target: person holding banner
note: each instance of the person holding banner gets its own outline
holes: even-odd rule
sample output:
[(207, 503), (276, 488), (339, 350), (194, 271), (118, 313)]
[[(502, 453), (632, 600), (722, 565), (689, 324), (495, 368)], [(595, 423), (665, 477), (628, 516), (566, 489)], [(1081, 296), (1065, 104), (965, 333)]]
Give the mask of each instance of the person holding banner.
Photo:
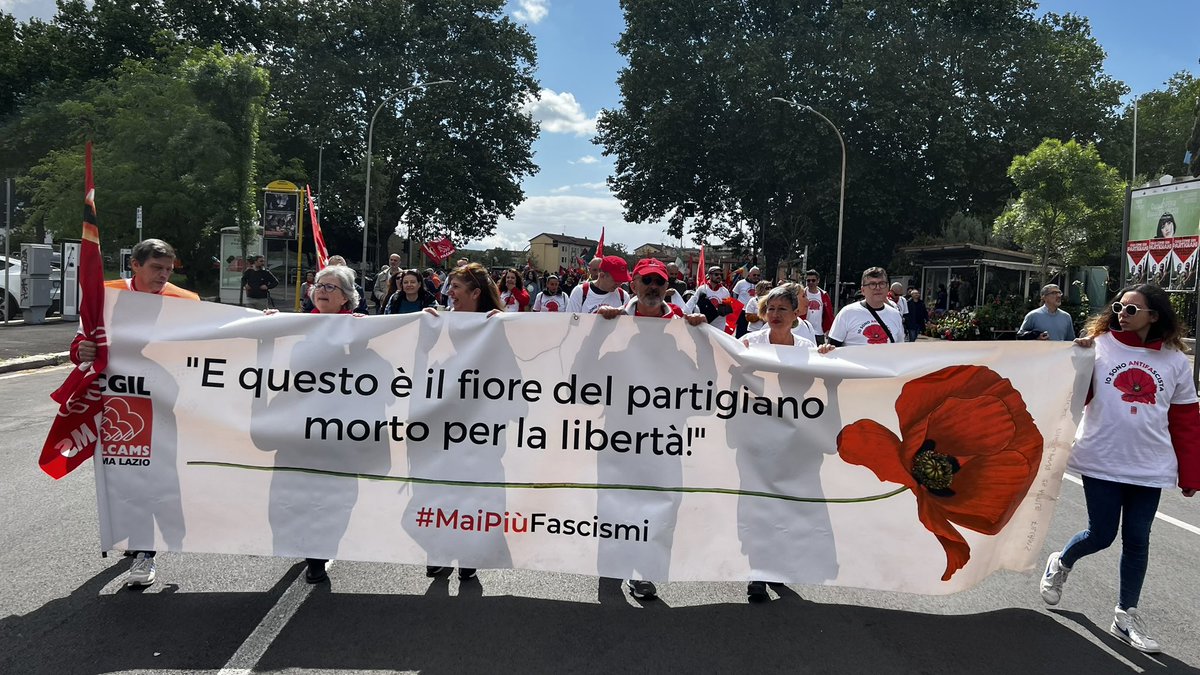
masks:
[(740, 341), (746, 346), (765, 345), (795, 346), (805, 348), (816, 348), (815, 334), (807, 323), (800, 318), (800, 292), (797, 284), (787, 283), (770, 290), (762, 300), (762, 310), (767, 327), (746, 334)]
[[(679, 307), (665, 302), (665, 293), (668, 283), (668, 271), (662, 262), (653, 258), (643, 258), (635, 265), (630, 283), (632, 291), (637, 295), (623, 307), (601, 305), (594, 312), (608, 320), (622, 315), (670, 319), (675, 318), (685, 319), (690, 326), (701, 326), (707, 322), (705, 315), (696, 313), (685, 315)], [(657, 598), (657, 588), (653, 581), (646, 579), (628, 579), (625, 581), (633, 598), (648, 600)], [(668, 497), (663, 507), (668, 510), (678, 510), (679, 503), (677, 497)], [(617, 474), (612, 467), (601, 463), (600, 472), (602, 476), (610, 472)], [(601, 511), (605, 510), (604, 503), (611, 498), (610, 493), (601, 493)], [(653, 565), (647, 562), (640, 571), (644, 573), (649, 569), (653, 569)]]
[(593, 263), (598, 261), (594, 279), (581, 282), (571, 290), (567, 308), (568, 313), (595, 313), (600, 306), (624, 307), (630, 296), (619, 286), (631, 280), (626, 260), (618, 256), (606, 256), (602, 259), (593, 259)]
[[(105, 282), (105, 286), (109, 288), (154, 294), (191, 300), (200, 300), (199, 295), (169, 283), (176, 256), (173, 247), (160, 239), (146, 239), (133, 247), (131, 257), (132, 276), (128, 279), (118, 279)], [(147, 518), (159, 523), (159, 529), (168, 540), (169, 548), (182, 549), (182, 506), (177, 502), (147, 506)], [(155, 550), (134, 550), (126, 552), (134, 559), (124, 583), (129, 586), (148, 586), (153, 584), (156, 578)], [(95, 361), (97, 354), (97, 346), (95, 342), (83, 339), (83, 334), (77, 334), (70, 347), (70, 360), (76, 364)], [(154, 525), (151, 521), (147, 526), (152, 532)], [(159, 423), (160, 429), (166, 429), (167, 425)]]
[(827, 343), (839, 347), (845, 345), (867, 345), (901, 343), (905, 340), (902, 318), (896, 306), (886, 301), (889, 288), (887, 272), (883, 267), (872, 267), (863, 272), (861, 284), (864, 300), (845, 306), (839, 311), (827, 336)]
[(1162, 649), (1151, 635), (1137, 606), (1148, 566), (1150, 532), (1163, 488), (1179, 487), (1185, 497), (1192, 497), (1200, 487), (1200, 413), (1190, 365), (1181, 337), (1184, 333), (1166, 293), (1156, 286), (1144, 284), (1123, 289), (1114, 299), (1110, 312), (1093, 318), (1087, 329), (1088, 337), (1076, 339), (1076, 344), (1095, 349), (1095, 366), (1089, 399), (1068, 466), (1082, 476), (1089, 527), (1073, 536), (1062, 549), (1049, 555), (1039, 590), (1046, 604), (1058, 605), (1066, 578), (1080, 559), (1110, 547), (1120, 526), (1122, 542), (1119, 576), (1119, 596), (1109, 632), (1142, 652), (1157, 653)]
[[(486, 313), (489, 318), (505, 311), (498, 289), (487, 269), (479, 263), (467, 263), (452, 270), (448, 275), (447, 292), (451, 311), (456, 313), (469, 312)], [(481, 453), (474, 458), (468, 460), (476, 471), (487, 473), (495, 470), (502, 475), (503, 469), (500, 461)], [(504, 354), (497, 354), (493, 372), (515, 374), (516, 366), (510, 352), (506, 350)], [(426, 565), (426, 576), (433, 578), (449, 574), (453, 567), (446, 565)], [(477, 568), (459, 566), (458, 576), (461, 583), (477, 578)], [(450, 331), (451, 343), (465, 341), (468, 337), (462, 334), (455, 338), (456, 329), (452, 326)], [(410, 452), (410, 470), (419, 471), (417, 461), (425, 461)], [(499, 503), (491, 503), (489, 510), (496, 512), (504, 512), (503, 495)], [(430, 306), (423, 311), (438, 317), (438, 311)], [(413, 486), (414, 503), (418, 501), (416, 495), (420, 494), (419, 487)], [(505, 548), (503, 556), (507, 564), (512, 564)], [(404, 522), (406, 527), (413, 523), (412, 518), (406, 517)], [(480, 547), (486, 549), (488, 544), (481, 542)], [(470, 552), (481, 556), (480, 550)], [(510, 417), (507, 413), (502, 413), (506, 420)], [(504, 448), (496, 448), (502, 455)]]

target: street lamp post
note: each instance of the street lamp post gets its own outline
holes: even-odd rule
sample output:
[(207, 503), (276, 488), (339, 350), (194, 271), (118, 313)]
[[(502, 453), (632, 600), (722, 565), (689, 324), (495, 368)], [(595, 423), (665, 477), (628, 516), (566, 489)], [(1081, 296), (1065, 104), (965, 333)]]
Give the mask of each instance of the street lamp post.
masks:
[(847, 159), (846, 146), (842, 135), (836, 125), (827, 117), (810, 106), (779, 97), (773, 97), (772, 100), (778, 101), (799, 109), (805, 110), (818, 116), (832, 127), (841, 145), (842, 154), (841, 173), (841, 182), (839, 202), (838, 228), (836, 256), (834, 306), (835, 311), (840, 308), (840, 295), (841, 267), (844, 215), (844, 206)]
[(452, 79), (445, 79), (431, 82), (419, 83), (400, 90), (385, 98), (376, 109), (370, 120), (368, 131), (368, 140), (366, 154), (366, 178), (364, 208), (364, 225), (362, 243), (362, 254), (361, 263), (363, 267), (363, 279), (364, 289), (368, 283), (367, 276), (370, 271), (367, 267), (368, 236), (371, 176), (371, 161), (373, 137), (373, 126), (377, 116), (384, 106), (408, 91), (440, 84), (453, 83)]

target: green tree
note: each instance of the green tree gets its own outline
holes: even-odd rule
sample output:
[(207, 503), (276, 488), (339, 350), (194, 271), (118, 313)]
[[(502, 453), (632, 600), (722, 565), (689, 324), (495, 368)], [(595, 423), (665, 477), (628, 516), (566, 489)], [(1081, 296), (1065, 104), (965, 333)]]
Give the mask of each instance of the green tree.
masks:
[(255, 183), (253, 172), (256, 131), (267, 91), (267, 74), (247, 56), (228, 55), (216, 47), (206, 50), (179, 49), (162, 61), (126, 61), (114, 79), (94, 82), (81, 96), (59, 104), (58, 115), (66, 121), (67, 147), (48, 152), (17, 185), (29, 198), (26, 226), (49, 230), (57, 237), (78, 237), (79, 202), (82, 185), (82, 142), (93, 137), (98, 209), (105, 244), (133, 241), (135, 208), (144, 206), (145, 235), (163, 238), (174, 245), (193, 280), (210, 272), (216, 233), (224, 226), (253, 227)]
[[(1103, 73), (1103, 53), (1083, 18), (1053, 15), (1037, 18), (1030, 0), (972, 3), (938, 0), (880, 4), (730, 0), (695, 3), (684, 0), (622, 0), (627, 26), (616, 47), (629, 63), (620, 73), (621, 106), (601, 113), (596, 141), (617, 163), (610, 184), (632, 222), (668, 218), (672, 237), (688, 230), (696, 240), (714, 236), (734, 246), (765, 252), (767, 267), (809, 245), (816, 267), (832, 268), (837, 229), (841, 149), (833, 131), (815, 115), (771, 101), (775, 95), (805, 103), (829, 117), (845, 137), (848, 158), (843, 269), (890, 261), (895, 246), (936, 231), (956, 211), (970, 212), (987, 221), (1000, 212), (1012, 189), (1003, 171), (1013, 156), (1048, 136), (1096, 141), (1113, 127), (1113, 110), (1126, 88)], [(695, 203), (694, 217), (683, 207)]]
[(1200, 112), (1200, 79), (1185, 71), (1172, 76), (1164, 88), (1144, 93), (1138, 97), (1137, 124), (1137, 177), (1129, 177), (1132, 166), (1133, 105), (1126, 106), (1117, 127), (1107, 138), (1101, 149), (1103, 158), (1137, 186), (1165, 174), (1182, 175), (1190, 170), (1183, 161)]
[(1115, 169), (1103, 163), (1094, 145), (1082, 145), (1073, 140), (1066, 143), (1053, 139), (1048, 139), (1028, 154), (1015, 157), (1007, 172), (1021, 195), (1005, 209), (995, 224), (996, 233), (1009, 238), (1037, 256), (1041, 267), (1041, 284), (1047, 283), (1050, 261), (1056, 259), (1065, 264), (1087, 264), (1101, 261), (1119, 248), (1125, 186)]

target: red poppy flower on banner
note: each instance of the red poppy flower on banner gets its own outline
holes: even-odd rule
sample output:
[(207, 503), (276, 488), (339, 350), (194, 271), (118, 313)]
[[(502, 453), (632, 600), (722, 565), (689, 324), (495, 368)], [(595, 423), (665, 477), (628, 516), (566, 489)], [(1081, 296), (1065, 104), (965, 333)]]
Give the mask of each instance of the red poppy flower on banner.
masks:
[(871, 469), (880, 480), (908, 486), (916, 497), (919, 521), (938, 538), (946, 552), (947, 564), (941, 580), (947, 581), (970, 560), (970, 547), (953, 524), (992, 536), (1002, 530), (1032, 485), (1042, 456), (1043, 439), (1021, 397), (1008, 381), (984, 366), (952, 366), (905, 383), (896, 404), (901, 437), (871, 419), (860, 420), (843, 428), (838, 437), (838, 452), (844, 461)]
[(877, 323), (866, 326), (861, 333), (867, 340), (869, 344), (884, 344), (888, 342), (888, 338), (886, 333), (882, 327)]
[(1156, 404), (1156, 385), (1152, 376), (1144, 370), (1137, 368), (1130, 368), (1119, 374), (1113, 381), (1112, 385), (1122, 393), (1122, 400), (1126, 402), (1143, 403), (1152, 405)]

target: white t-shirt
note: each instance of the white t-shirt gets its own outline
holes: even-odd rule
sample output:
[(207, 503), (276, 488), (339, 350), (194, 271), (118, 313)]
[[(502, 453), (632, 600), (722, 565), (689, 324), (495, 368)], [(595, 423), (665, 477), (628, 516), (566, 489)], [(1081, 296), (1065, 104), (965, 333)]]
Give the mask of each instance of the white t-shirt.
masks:
[[(707, 296), (713, 304), (718, 304), (731, 297), (729, 289), (723, 285), (714, 290), (706, 284), (697, 289), (685, 309), (685, 313), (698, 313), (697, 307), (701, 298)], [(724, 326), (727, 321), (727, 316), (718, 314), (710, 323), (710, 325), (719, 326)]]
[(819, 290), (815, 293), (806, 290), (805, 294), (807, 301), (807, 320), (817, 335), (823, 335), (823, 314), (824, 310), (823, 301), (823, 292)]
[(893, 300), (888, 300), (888, 302), (895, 306), (901, 316), (908, 314), (908, 303), (906, 297), (901, 296)]
[[(855, 302), (842, 308), (838, 313), (829, 332), (828, 337), (848, 345), (887, 344), (889, 340), (886, 332), (868, 309), (863, 302)], [(902, 319), (895, 306), (885, 302), (883, 308), (877, 311), (881, 319), (885, 322), (895, 343), (905, 342)]]
[[(743, 338), (750, 346), (761, 345), (771, 345), (769, 338), (770, 332), (770, 327), (745, 334)], [(798, 328), (803, 328), (806, 323), (802, 321), (799, 327), (793, 328), (792, 333), (795, 342), (794, 346), (805, 348), (817, 348), (816, 341), (798, 332)], [(778, 346), (787, 346), (785, 345), (775, 345)]]
[(746, 279), (741, 279), (733, 286), (732, 295), (745, 306), (749, 306), (752, 298), (756, 296), (756, 284)]
[[(567, 306), (567, 311), (575, 313), (594, 313), (597, 308), (603, 305), (619, 308), (623, 308), (630, 295), (618, 286), (608, 293), (604, 293), (591, 282), (584, 282), (577, 285), (572, 291)], [(584, 288), (588, 288), (588, 295), (584, 299)]]
[(500, 294), (500, 298), (506, 312), (519, 312), (520, 308), (519, 303), (513, 292), (506, 290)]
[(532, 310), (536, 312), (561, 312), (566, 311), (568, 301), (565, 295), (561, 291), (555, 295), (547, 295), (545, 291), (538, 293), (534, 304)]
[(1068, 462), (1069, 468), (1094, 478), (1151, 487), (1168, 488), (1176, 486), (1178, 478), (1178, 464), (1168, 429), (1168, 412), (1172, 404), (1193, 404), (1197, 402), (1190, 363), (1186, 355), (1171, 349), (1156, 350), (1125, 345), (1106, 332), (1095, 339), (1095, 366), (1092, 383), (1092, 398), (1085, 409), (1080, 433)]

